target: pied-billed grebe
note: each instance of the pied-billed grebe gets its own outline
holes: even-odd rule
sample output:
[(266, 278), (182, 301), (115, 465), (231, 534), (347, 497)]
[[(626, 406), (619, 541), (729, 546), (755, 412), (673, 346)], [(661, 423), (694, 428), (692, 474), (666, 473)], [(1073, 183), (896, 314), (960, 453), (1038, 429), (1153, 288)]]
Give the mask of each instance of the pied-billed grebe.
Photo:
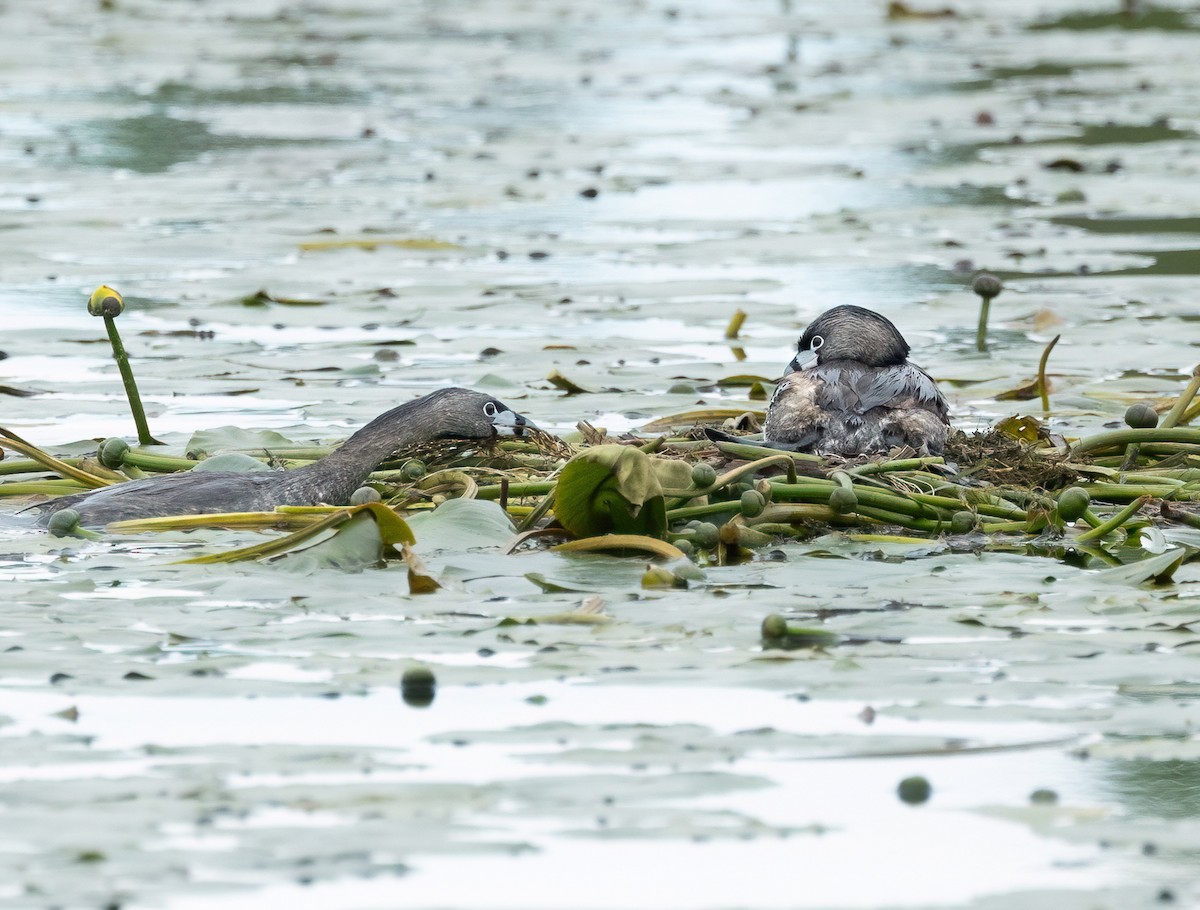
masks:
[(764, 433), (767, 444), (775, 448), (848, 456), (886, 451), (900, 445), (919, 451), (938, 455), (943, 449), (949, 424), (949, 408), (932, 377), (906, 360), (910, 347), (891, 321), (877, 313), (854, 305), (841, 305), (824, 312), (806, 328), (798, 344), (798, 351), (768, 404)]
[(40, 506), (39, 524), (46, 524), (52, 514), (68, 507), (79, 512), (79, 524), (92, 527), (123, 520), (158, 516), (271, 510), (280, 505), (345, 504), (377, 466), (404, 448), (440, 439), (486, 439), (498, 435), (521, 435), (531, 423), (495, 398), (463, 388), (445, 388), (399, 406), (372, 420), (327, 457), (303, 468), (287, 471), (249, 472), (184, 472), (116, 484), (93, 491), (61, 497)]

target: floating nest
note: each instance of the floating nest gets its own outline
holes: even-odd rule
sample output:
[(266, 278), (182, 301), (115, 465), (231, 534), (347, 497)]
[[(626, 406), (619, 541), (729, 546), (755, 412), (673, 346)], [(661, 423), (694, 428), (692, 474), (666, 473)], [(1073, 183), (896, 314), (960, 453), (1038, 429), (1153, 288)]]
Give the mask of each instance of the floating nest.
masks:
[(969, 434), (959, 431), (952, 431), (947, 438), (944, 454), (945, 461), (956, 466), (958, 476), (964, 480), (980, 482), (998, 486), (1022, 487), (1046, 490), (1058, 490), (1075, 482), (1080, 475), (1078, 467), (1068, 462), (1064, 452), (1035, 446), (994, 429)]

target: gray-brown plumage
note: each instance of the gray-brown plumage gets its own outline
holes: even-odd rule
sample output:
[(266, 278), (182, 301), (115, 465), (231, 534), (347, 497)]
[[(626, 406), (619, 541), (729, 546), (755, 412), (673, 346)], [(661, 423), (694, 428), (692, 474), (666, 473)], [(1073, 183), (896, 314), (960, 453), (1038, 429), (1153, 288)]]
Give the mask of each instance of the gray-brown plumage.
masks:
[(783, 449), (850, 456), (885, 451), (901, 445), (935, 455), (943, 450), (949, 424), (949, 408), (931, 376), (907, 360), (909, 345), (891, 322), (876, 312), (845, 304), (826, 311), (807, 327), (798, 344), (798, 351), (768, 405), (764, 434), (768, 445)]
[(39, 524), (46, 524), (52, 514), (68, 507), (77, 511), (83, 526), (100, 526), (114, 521), (172, 515), (274, 510), (278, 505), (344, 505), (375, 468), (400, 450), (438, 439), (484, 439), (499, 435), (521, 435), (529, 424), (525, 418), (491, 396), (461, 388), (445, 388), (395, 408), (372, 420), (327, 457), (297, 470), (256, 472), (185, 472), (121, 483), (93, 491), (61, 497), (40, 506)]

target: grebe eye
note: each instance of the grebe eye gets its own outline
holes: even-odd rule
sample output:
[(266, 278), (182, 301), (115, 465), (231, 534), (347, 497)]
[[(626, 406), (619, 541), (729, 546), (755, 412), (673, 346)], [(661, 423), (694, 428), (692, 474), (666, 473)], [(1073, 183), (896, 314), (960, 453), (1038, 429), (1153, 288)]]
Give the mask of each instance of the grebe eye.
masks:
[(498, 410), (494, 402), (489, 401), (485, 403), (483, 410), (486, 416), (493, 419), (498, 414)]
[(809, 350), (816, 351), (820, 349), (824, 344), (824, 340), (822, 336), (814, 336), (810, 342)]

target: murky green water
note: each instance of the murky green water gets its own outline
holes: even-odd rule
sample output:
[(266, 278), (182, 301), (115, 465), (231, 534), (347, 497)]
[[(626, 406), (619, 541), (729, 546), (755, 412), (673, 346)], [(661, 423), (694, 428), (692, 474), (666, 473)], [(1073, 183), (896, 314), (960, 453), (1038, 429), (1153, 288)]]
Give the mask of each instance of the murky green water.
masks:
[[(487, 389), (555, 430), (585, 419), (617, 431), (697, 404), (749, 404), (722, 376), (778, 373), (803, 325), (827, 306), (850, 301), (888, 313), (953, 399), (957, 425), (972, 430), (1013, 412), (993, 395), (1028, 381), (1054, 333), (1052, 423), (1068, 435), (1116, 422), (1128, 401), (1175, 394), (1197, 360), (1196, 277), (1200, 273), (1199, 14), (1161, 10), (1129, 27), (1103, 4), (955, 2), (956, 18), (887, 22), (883, 3), (312, 3), (49, 2), (0, 9), (12, 46), (0, 60), (0, 383), (37, 394), (0, 397), (0, 424), (46, 446), (133, 432), (101, 326), (83, 311), (88, 292), (107, 281), (131, 300), (121, 323), (156, 433), (182, 447), (193, 430), (231, 425), (275, 428), (296, 439), (337, 439), (393, 404), (447, 383)], [(1028, 554), (856, 543), (834, 536), (782, 547), (679, 591), (644, 592), (635, 561), (425, 545), (443, 590), (411, 597), (402, 570), (292, 573), (277, 566), (173, 566), (173, 560), (257, 539), (246, 531), (54, 540), (14, 518), (6, 504), (0, 534), (0, 905), (15, 907), (655, 907), (1133, 907), (1197, 905), (1200, 684), (1196, 563), (1158, 589)], [(797, 612), (856, 643), (815, 651), (763, 652), (757, 626), (774, 611)], [(1005, 275), (988, 355), (975, 354), (970, 274), (981, 266)], [(431, 707), (406, 705), (397, 682), (413, 660), (428, 663), (440, 682)], [(588, 626), (541, 623), (598, 596), (612, 622)], [(919, 773), (934, 787), (925, 806), (900, 803), (897, 782)], [(366, 237), (441, 243), (319, 249), (310, 244)], [(748, 313), (739, 362), (722, 334), (737, 307)], [(554, 369), (595, 392), (565, 398), (544, 379)], [(243, 304), (257, 290), (323, 305)], [(666, 394), (691, 379), (698, 395)]]

